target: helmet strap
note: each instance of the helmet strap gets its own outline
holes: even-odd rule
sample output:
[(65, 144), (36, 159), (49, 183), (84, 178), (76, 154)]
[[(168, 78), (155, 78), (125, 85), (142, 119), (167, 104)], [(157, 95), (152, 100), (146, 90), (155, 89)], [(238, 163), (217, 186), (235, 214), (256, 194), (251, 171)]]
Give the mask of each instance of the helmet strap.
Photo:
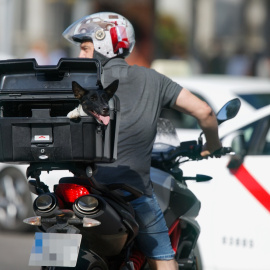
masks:
[(98, 52), (94, 49), (93, 58), (94, 58), (100, 61), (102, 66), (105, 66), (107, 63), (108, 62), (113, 59), (117, 58), (121, 58), (123, 59), (125, 58), (121, 55), (118, 56), (118, 55), (111, 58), (109, 58)]
[(100, 61), (102, 65), (103, 66), (111, 59), (98, 52), (94, 49), (93, 58), (94, 58)]

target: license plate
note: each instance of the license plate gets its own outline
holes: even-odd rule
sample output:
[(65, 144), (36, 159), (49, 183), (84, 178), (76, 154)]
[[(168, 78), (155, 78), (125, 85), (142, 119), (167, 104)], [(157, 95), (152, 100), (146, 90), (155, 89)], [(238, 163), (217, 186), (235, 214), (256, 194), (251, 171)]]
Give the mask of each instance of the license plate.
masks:
[(35, 233), (35, 237), (33, 246), (31, 252), (29, 263), (30, 266), (54, 266), (75, 267), (76, 265), (79, 251), (82, 235), (80, 234), (72, 234), (50, 233)]

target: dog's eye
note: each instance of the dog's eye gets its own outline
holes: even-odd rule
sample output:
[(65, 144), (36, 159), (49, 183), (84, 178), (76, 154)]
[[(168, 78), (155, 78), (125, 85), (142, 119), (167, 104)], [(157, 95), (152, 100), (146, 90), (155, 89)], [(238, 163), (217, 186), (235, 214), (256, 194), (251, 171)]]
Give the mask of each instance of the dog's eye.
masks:
[(110, 100), (109, 99), (107, 94), (102, 94), (102, 99), (106, 101)]
[(92, 101), (96, 101), (98, 98), (96, 94), (95, 94), (91, 96), (90, 99)]

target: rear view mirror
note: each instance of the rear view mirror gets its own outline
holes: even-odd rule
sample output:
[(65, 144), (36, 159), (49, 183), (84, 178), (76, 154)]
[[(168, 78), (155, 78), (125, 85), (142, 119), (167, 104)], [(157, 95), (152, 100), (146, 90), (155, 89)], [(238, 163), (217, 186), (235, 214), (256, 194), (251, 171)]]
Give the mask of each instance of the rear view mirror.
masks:
[[(237, 114), (240, 108), (241, 104), (240, 99), (239, 101), (238, 97), (227, 102), (219, 111), (216, 115), (217, 120), (218, 124), (219, 125), (224, 122), (235, 117)], [(201, 132), (198, 140), (200, 145), (202, 145), (202, 137), (203, 132)]]
[(224, 105), (217, 114), (217, 116), (218, 124), (224, 123), (223, 122), (233, 118), (236, 116), (240, 108), (241, 104), (240, 100), (238, 98), (234, 98), (236, 99), (231, 100)]

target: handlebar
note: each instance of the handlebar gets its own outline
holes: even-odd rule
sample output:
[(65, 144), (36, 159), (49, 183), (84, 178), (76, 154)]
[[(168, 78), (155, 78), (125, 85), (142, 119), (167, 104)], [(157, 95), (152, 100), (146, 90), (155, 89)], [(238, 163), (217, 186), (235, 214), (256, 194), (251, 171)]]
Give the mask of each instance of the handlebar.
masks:
[[(151, 166), (167, 171), (172, 173), (171, 168), (177, 168), (181, 163), (186, 162), (190, 160), (200, 160), (205, 159), (209, 157), (214, 158), (218, 158), (232, 152), (232, 147), (222, 147), (210, 155), (205, 157), (201, 157), (202, 147), (202, 143), (192, 140), (194, 141), (188, 141), (182, 142), (179, 146), (175, 147), (165, 144), (160, 143), (156, 144), (155, 148), (152, 153)], [(185, 157), (189, 159), (179, 159), (179, 157)]]
[[(167, 144), (157, 143), (154, 148), (152, 153), (151, 166), (168, 172), (173, 175), (176, 179), (181, 181), (184, 180), (194, 180), (195, 178), (190, 178), (183, 177), (183, 173), (179, 166), (181, 163), (186, 162), (190, 160), (200, 160), (205, 159), (209, 157), (214, 158), (218, 158), (232, 152), (232, 147), (222, 147), (210, 155), (205, 157), (201, 157), (202, 147), (202, 142), (192, 141), (187, 141), (183, 142), (177, 147), (172, 146)], [(202, 180), (200, 175), (200, 178), (196, 177), (197, 182), (206, 181), (204, 177)], [(187, 157), (187, 159), (179, 159), (179, 157)], [(209, 177), (206, 179), (209, 180)]]
[(227, 154), (228, 154), (232, 152), (232, 148), (230, 147), (221, 147), (221, 148), (217, 150), (213, 153), (209, 156), (211, 157), (214, 157), (218, 158)]
[[(177, 158), (178, 157), (187, 157), (192, 160), (200, 160), (205, 158), (201, 156), (202, 149), (202, 145), (197, 143), (199, 142), (195, 141), (189, 141), (183, 142), (177, 147), (165, 153), (162, 153), (163, 161), (171, 161)], [(232, 148), (230, 147), (221, 147), (221, 148), (217, 150), (213, 153), (206, 157), (218, 158), (232, 152)]]

